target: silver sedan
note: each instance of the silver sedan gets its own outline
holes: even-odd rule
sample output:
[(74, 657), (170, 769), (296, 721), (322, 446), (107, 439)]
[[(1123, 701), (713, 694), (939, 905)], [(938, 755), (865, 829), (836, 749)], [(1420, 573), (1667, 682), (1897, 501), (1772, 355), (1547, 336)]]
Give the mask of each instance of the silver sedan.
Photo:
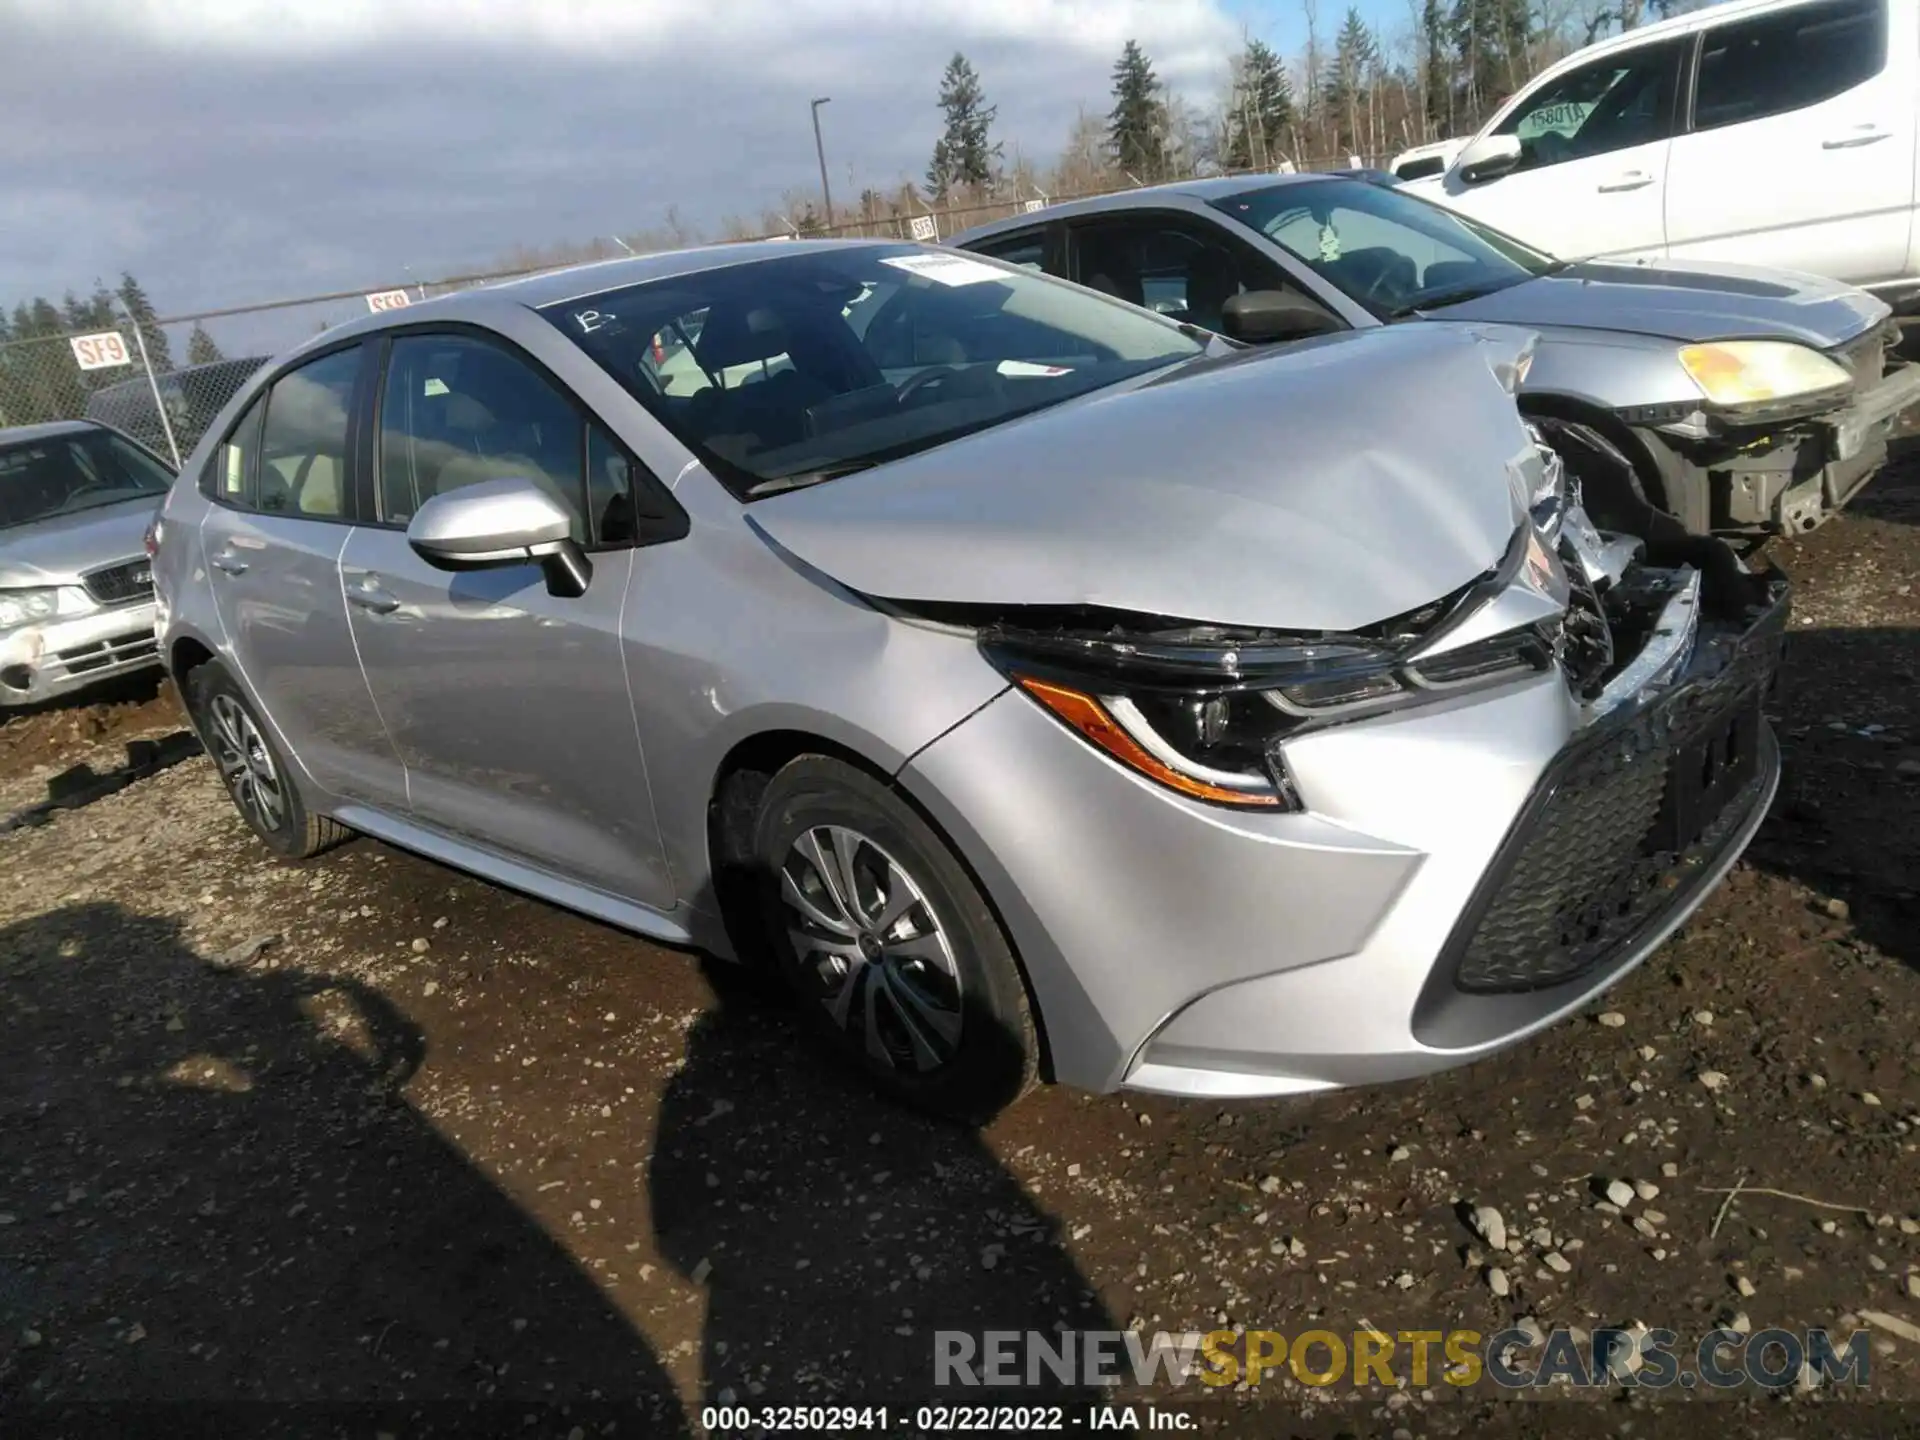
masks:
[(1751, 574), (1723, 546), (1584, 505), (1566, 466), (1515, 410), (1534, 337), (1502, 326), (1377, 328), (1259, 352), (1015, 266), (912, 245), (830, 243), (722, 247), (587, 267), (439, 300), (332, 331), (262, 371), (214, 424), (166, 503), (157, 561), (163, 652), (242, 815), (278, 854), (302, 858), (357, 830), (657, 939), (768, 965), (787, 979), (805, 1016), (895, 1095), (970, 1119), (993, 1114), (1036, 1079), (1189, 1095), (1274, 1095), (1417, 1075), (1508, 1046), (1584, 1004), (1642, 959), (1703, 900), (1760, 823), (1778, 772), (1762, 710), (1787, 605), (1783, 582)]

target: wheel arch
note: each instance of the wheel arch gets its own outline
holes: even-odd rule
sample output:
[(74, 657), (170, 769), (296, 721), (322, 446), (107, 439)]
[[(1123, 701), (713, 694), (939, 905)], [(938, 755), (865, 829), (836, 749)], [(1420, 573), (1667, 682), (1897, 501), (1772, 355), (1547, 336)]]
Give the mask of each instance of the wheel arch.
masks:
[(758, 732), (737, 740), (721, 759), (710, 786), (707, 819), (707, 854), (712, 890), (736, 958), (750, 966), (767, 963), (763, 939), (741, 922), (749, 907), (741, 902), (751, 875), (753, 828), (767, 783), (780, 768), (803, 756), (816, 755), (840, 760), (876, 780), (907, 805), (945, 846), (983, 898), (1008, 945), (1029, 1008), (1039, 1049), (1039, 1075), (1050, 1083), (1054, 1074), (1045, 1015), (1017, 939), (994, 893), (962, 845), (908, 787), (900, 783), (897, 773), (846, 743), (803, 728), (778, 728)]
[(1621, 421), (1613, 412), (1586, 398), (1563, 393), (1523, 391), (1516, 400), (1522, 415), (1528, 419), (1556, 420), (1588, 426), (1608, 441), (1629, 460), (1644, 491), (1646, 501), (1682, 522), (1687, 528), (1704, 534), (1709, 524), (1708, 499), (1703, 487), (1689, 486), (1674, 467), (1686, 463), (1669, 451), (1660, 454), (1641, 432)]

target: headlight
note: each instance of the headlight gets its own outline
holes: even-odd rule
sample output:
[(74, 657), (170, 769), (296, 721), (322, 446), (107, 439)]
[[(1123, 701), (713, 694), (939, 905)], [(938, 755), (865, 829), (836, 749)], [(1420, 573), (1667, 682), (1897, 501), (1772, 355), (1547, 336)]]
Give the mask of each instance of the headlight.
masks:
[(33, 623), (62, 616), (84, 613), (94, 607), (79, 586), (0, 590), (0, 632), (14, 630)]
[(1742, 406), (1796, 398), (1847, 387), (1852, 381), (1847, 371), (1823, 354), (1798, 344), (1775, 341), (1733, 341), (1683, 347), (1679, 352), (1680, 363), (1708, 400), (1722, 406)]
[[(1088, 742), (1136, 772), (1189, 797), (1226, 806), (1284, 811), (1303, 808), (1281, 750), (1285, 739), (1308, 730), (1539, 674), (1553, 664), (1556, 640), (1550, 624), (1529, 624), (1414, 660), (1405, 644), (1349, 636), (1303, 637), (1204, 625), (1145, 633), (995, 629), (981, 634), (982, 652), (1030, 697)], [(1502, 569), (1445, 610), (1451, 619), (1462, 619), (1517, 582), (1535, 541), (1525, 526)]]

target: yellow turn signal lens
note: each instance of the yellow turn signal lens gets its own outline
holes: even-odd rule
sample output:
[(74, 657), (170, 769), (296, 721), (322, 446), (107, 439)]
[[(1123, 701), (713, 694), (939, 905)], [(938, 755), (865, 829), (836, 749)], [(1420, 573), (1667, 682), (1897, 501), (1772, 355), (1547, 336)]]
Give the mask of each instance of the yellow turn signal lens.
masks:
[(1136, 742), (1098, 699), (1075, 690), (1025, 676), (1017, 681), (1027, 693), (1091, 743), (1134, 770), (1170, 788), (1191, 797), (1215, 803), (1254, 808), (1280, 808), (1283, 802), (1277, 794), (1234, 789), (1200, 780), (1167, 765)]

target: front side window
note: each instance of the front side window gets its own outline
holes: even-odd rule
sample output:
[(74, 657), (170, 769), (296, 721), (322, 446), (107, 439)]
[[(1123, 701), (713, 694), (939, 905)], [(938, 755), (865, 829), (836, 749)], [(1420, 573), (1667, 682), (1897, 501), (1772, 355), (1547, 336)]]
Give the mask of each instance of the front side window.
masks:
[(1045, 270), (1045, 230), (1030, 230), (1009, 235), (997, 236), (965, 247), (973, 252), (986, 255), (1021, 268), (1037, 271)]
[(1721, 127), (1807, 107), (1840, 94), (1880, 73), (1886, 63), (1887, 17), (1885, 0), (1833, 0), (1780, 10), (1708, 30), (1703, 39), (1695, 90), (1693, 126), (1699, 130)]
[(1210, 202), (1220, 211), (1273, 241), (1328, 281), (1378, 315), (1389, 316), (1457, 302), (1502, 289), (1554, 269), (1555, 261), (1456, 213), (1394, 189), (1351, 179), (1328, 179), (1267, 186)]
[[(542, 312), (744, 499), (908, 454), (1202, 354), (1204, 343), (1163, 322), (1046, 277), (993, 264), (970, 255), (904, 246), (866, 246), (722, 266), (552, 305)], [(698, 316), (698, 334), (662, 360), (656, 337), (686, 334), (688, 318)]]
[(1670, 42), (1626, 50), (1577, 68), (1537, 88), (1498, 125), (1493, 133), (1516, 136), (1522, 146), (1518, 170), (1541, 168), (1667, 139), (1674, 133), (1675, 94), (1686, 42)]
[(379, 512), (388, 523), (405, 524), (428, 498), (488, 479), (528, 479), (561, 503), (575, 520), (575, 540), (592, 544), (584, 483), (584, 419), (578, 408), (530, 364), (495, 344), (467, 335), (404, 335), (392, 344), (381, 402), (379, 428)]
[(251, 508), (265, 514), (284, 514), (323, 519), (339, 519), (350, 515), (348, 430), (362, 353), (357, 346), (324, 356), (274, 380), (267, 394)]
[(0, 529), (12, 528), (91, 509), (164, 494), (174, 478), (163, 465), (140, 448), (105, 430), (91, 430), (0, 447)]

